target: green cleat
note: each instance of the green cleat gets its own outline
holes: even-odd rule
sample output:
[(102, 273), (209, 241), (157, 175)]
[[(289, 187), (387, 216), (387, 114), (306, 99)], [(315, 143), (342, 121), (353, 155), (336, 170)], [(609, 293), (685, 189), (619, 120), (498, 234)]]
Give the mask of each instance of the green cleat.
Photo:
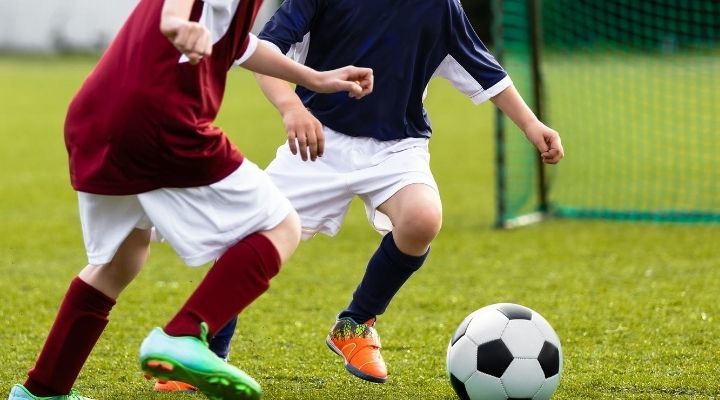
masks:
[(73, 389), (69, 394), (65, 395), (54, 396), (44, 397), (36, 396), (32, 394), (23, 386), (19, 384), (15, 384), (12, 388), (9, 395), (8, 400), (93, 400), (83, 396)]
[(208, 329), (206, 323), (201, 323), (201, 334), (202, 340), (191, 336), (175, 337), (167, 335), (161, 328), (154, 328), (143, 342), (140, 349), (140, 364), (148, 379), (155, 378), (161, 381), (180, 381), (188, 383), (199, 389), (211, 400), (250, 400), (259, 399), (262, 394), (261, 386), (252, 378), (239, 369), (225, 362), (212, 352), (208, 347), (207, 337)]

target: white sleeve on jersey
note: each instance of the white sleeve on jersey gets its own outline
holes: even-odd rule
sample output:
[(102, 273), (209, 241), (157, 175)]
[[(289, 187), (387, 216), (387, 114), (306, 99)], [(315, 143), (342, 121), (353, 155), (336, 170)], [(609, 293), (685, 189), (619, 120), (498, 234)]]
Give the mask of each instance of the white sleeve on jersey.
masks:
[(246, 49), (242, 56), (234, 62), (234, 66), (238, 66), (246, 61), (254, 54), (257, 49), (259, 43), (259, 39), (253, 34), (249, 32), (249, 41)]
[[(198, 22), (206, 27), (211, 32), (211, 39), (213, 44), (217, 43), (227, 32), (238, 7), (240, 0), (204, 0), (202, 13)], [(190, 60), (183, 54), (178, 62), (187, 62)]]
[(240, 0), (204, 0), (205, 4), (200, 18), (199, 23), (205, 26), (211, 33), (212, 40), (213, 44), (217, 43), (227, 32), (239, 5)]
[(288, 57), (301, 64), (305, 64), (306, 59), (308, 54), (310, 42), (310, 33), (305, 34), (301, 42), (292, 45), (290, 49), (287, 54)]
[(441, 63), (433, 75), (433, 77), (438, 76), (447, 79), (454, 87), (467, 96), (476, 104), (480, 104), (494, 97), (512, 84), (511, 77), (507, 76), (489, 88), (485, 88), (449, 54)]
[[(307, 33), (303, 38), (302, 42), (297, 43), (291, 46), (289, 50), (285, 55), (295, 61), (301, 64), (304, 64), (308, 53), (309, 47), (310, 33)], [(282, 53), (282, 50), (275, 44), (267, 40), (260, 40), (279, 53)]]

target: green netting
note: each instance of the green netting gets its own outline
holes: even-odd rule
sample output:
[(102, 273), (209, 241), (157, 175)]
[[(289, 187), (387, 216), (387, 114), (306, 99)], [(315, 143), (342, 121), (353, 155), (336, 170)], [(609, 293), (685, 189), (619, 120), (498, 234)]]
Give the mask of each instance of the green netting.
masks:
[[(540, 202), (538, 190), (538, 168), (535, 149), (529, 145), (522, 132), (502, 114), (498, 114), (496, 143), (497, 161), (498, 224), (505, 225), (515, 219), (538, 211)], [(533, 85), (531, 65), (531, 43), (529, 18), (525, 0), (511, 2), (494, 2), (495, 32), (502, 32), (495, 35), (495, 44), (501, 63), (508, 70), (517, 89), (530, 105), (534, 106), (532, 93)]]
[[(544, 119), (562, 134), (567, 156), (560, 166), (550, 168), (547, 200), (553, 213), (563, 216), (694, 222), (711, 221), (720, 222), (720, 59), (720, 2), (712, 0), (657, 0), (649, 1), (615, 0), (610, 1), (544, 0), (539, 14), (541, 61)], [(517, 85), (533, 87), (536, 82), (527, 82), (531, 64), (526, 61), (532, 44), (527, 0), (502, 0), (498, 5), (501, 18), (498, 38), (507, 68)], [(539, 207), (533, 198), (513, 187), (500, 196), (507, 210), (501, 220), (522, 215)], [(505, 152), (505, 175), (532, 164), (533, 154), (528, 161), (518, 154), (526, 145), (507, 141), (500, 146)], [(523, 186), (536, 191), (537, 183), (514, 174), (518, 180), (507, 186)], [(505, 137), (519, 135), (507, 131)]]

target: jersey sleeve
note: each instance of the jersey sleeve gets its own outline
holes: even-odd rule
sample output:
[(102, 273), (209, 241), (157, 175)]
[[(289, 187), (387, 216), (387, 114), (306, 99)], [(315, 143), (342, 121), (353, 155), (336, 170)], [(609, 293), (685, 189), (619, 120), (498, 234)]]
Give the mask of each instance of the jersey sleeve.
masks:
[(249, 33), (243, 44), (243, 52), (241, 57), (234, 61), (234, 65), (239, 66), (250, 58), (254, 54), (257, 49), (259, 42), (258, 38), (253, 34)]
[(303, 38), (310, 32), (315, 18), (321, 5), (321, 0), (285, 0), (276, 12), (266, 24), (258, 36), (262, 40), (272, 43), (284, 54), (288, 53), (293, 45), (303, 42)]
[(448, 80), (459, 90), (472, 99), (475, 104), (479, 104), (490, 99), (501, 92), (513, 83), (506, 72), (478, 37), (458, 0), (449, 0), (450, 10), (445, 35), (449, 55), (441, 63), (434, 75), (443, 77)]

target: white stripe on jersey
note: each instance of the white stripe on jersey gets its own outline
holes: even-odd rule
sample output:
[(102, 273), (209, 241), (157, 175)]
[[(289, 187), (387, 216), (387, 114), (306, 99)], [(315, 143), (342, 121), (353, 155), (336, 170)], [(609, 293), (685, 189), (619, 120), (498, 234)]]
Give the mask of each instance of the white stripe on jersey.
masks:
[(292, 45), (287, 55), (289, 57), (295, 61), (301, 64), (305, 64), (306, 59), (309, 51), (310, 43), (310, 33), (305, 34), (301, 42)]
[[(498, 94), (513, 83), (508, 76), (507, 76), (489, 88), (485, 88), (464, 68), (451, 56), (451, 55), (447, 55), (433, 74), (432, 77), (441, 77), (447, 80), (458, 90), (470, 98), (477, 106)], [(423, 101), (427, 95), (427, 87), (423, 96)]]

